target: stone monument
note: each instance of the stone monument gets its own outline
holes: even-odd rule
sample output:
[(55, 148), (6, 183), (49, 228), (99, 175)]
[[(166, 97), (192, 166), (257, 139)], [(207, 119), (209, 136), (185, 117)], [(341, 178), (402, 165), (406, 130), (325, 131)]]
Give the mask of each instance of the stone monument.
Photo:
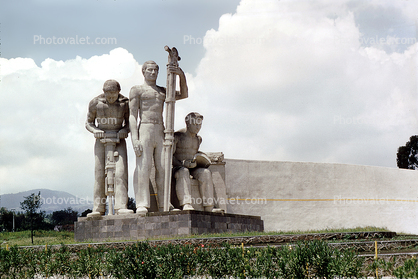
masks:
[[(205, 154), (199, 151), (200, 144), (202, 140), (198, 134), (204, 117), (197, 113), (190, 113), (186, 118), (186, 128), (174, 133), (174, 111), (175, 101), (188, 97), (188, 90), (184, 73), (178, 66), (179, 56), (176, 48), (169, 49), (166, 45), (165, 50), (169, 52), (167, 68), (167, 89), (156, 84), (159, 68), (155, 61), (147, 61), (143, 65), (144, 84), (133, 86), (129, 94), (129, 100), (120, 94), (120, 84), (114, 80), (105, 81), (104, 93), (90, 101), (86, 127), (96, 137), (95, 152), (95, 166), (94, 205), (93, 212), (75, 222), (75, 241), (93, 240), (97, 241), (109, 239), (117, 240), (140, 239), (155, 237), (209, 233), (255, 231), (264, 231), (264, 224), (259, 216), (238, 215), (225, 213), (226, 205), (221, 208), (215, 208), (214, 197), (216, 192), (227, 202), (227, 195), (225, 189), (225, 165), (222, 153)], [(125, 139), (130, 131), (136, 158), (136, 166), (133, 181), (137, 210), (135, 214), (127, 208), (128, 195), (126, 146)], [(150, 205), (150, 178), (153, 162), (155, 167), (156, 200), (159, 212), (149, 212)], [(170, 204), (173, 164), (176, 181), (176, 192), (183, 210), (177, 210)], [(175, 91), (177, 75), (180, 79), (180, 91)], [(108, 198), (109, 214), (105, 217), (106, 195)], [(163, 121), (163, 113), (164, 103), (166, 103), (165, 127)], [(202, 204), (190, 201), (197, 197), (202, 200)], [(113, 215), (113, 195), (115, 199), (115, 215)], [(212, 167), (216, 170), (213, 174), (208, 167)]]
[[(157, 191), (157, 202), (160, 211), (164, 211), (164, 182), (165, 178), (164, 135), (163, 112), (164, 103), (166, 100), (166, 88), (156, 85), (159, 68), (157, 64), (153, 61), (148, 61), (143, 64), (142, 70), (145, 80), (143, 85), (132, 87), (129, 96), (130, 124), (132, 144), (136, 155), (136, 167), (134, 175), (134, 187), (136, 206), (136, 214), (145, 215), (150, 207), (150, 199), (149, 182), (153, 158), (154, 160)], [(176, 99), (183, 99), (188, 97), (188, 90), (184, 73), (179, 67), (168, 67), (168, 74), (176, 74), (180, 76), (180, 91), (175, 95)], [(140, 120), (138, 122), (138, 115)]]
[(88, 214), (89, 217), (101, 216), (105, 214), (107, 196), (109, 199), (109, 215), (113, 215), (113, 197), (115, 197), (115, 204), (114, 209), (116, 214), (128, 214), (134, 211), (127, 209), (128, 197), (128, 181), (127, 154), (125, 138), (127, 138), (129, 131), (129, 118), (128, 99), (120, 94), (121, 89), (119, 83), (115, 80), (107, 80), (104, 84), (103, 89), (104, 93), (91, 100), (89, 104), (86, 125), (87, 130), (94, 134), (96, 140), (94, 149), (95, 161), (94, 205), (93, 212)]
[(174, 135), (174, 145), (173, 164), (174, 170), (173, 170), (176, 181), (176, 187), (175, 187), (180, 206), (182, 206), (183, 210), (194, 210), (192, 205), (191, 178), (195, 178), (198, 182), (200, 197), (205, 212), (222, 212), (222, 209), (218, 208), (214, 208), (214, 187), (212, 179), (212, 173), (208, 168), (211, 163), (210, 158), (205, 154), (199, 151), (199, 149), (202, 139), (198, 134), (202, 126), (203, 116), (196, 112), (191, 112), (185, 117), (186, 128), (177, 131)]

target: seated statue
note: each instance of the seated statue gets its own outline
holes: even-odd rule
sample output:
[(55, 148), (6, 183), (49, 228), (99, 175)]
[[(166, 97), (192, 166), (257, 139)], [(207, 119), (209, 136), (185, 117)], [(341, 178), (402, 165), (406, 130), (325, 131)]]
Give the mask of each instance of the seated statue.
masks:
[(214, 188), (211, 171), (208, 168), (210, 164), (210, 161), (205, 154), (198, 151), (201, 143), (203, 139), (198, 134), (201, 128), (203, 116), (195, 112), (191, 112), (185, 117), (186, 127), (174, 133), (174, 136), (173, 171), (176, 181), (176, 193), (180, 204), (184, 210), (193, 210), (191, 192), (191, 176), (197, 180), (198, 180), (199, 189), (203, 206), (205, 212), (222, 212), (222, 209), (214, 208)]

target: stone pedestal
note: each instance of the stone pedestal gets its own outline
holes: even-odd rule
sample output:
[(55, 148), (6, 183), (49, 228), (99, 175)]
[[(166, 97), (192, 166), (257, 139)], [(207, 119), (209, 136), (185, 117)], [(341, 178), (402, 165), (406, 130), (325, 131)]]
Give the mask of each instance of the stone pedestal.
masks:
[(75, 222), (75, 240), (80, 241), (93, 240), (93, 241), (116, 240), (143, 240), (149, 238), (154, 238), (191, 235), (196, 234), (205, 234), (230, 232), (228, 233), (251, 231), (258, 231), (262, 232), (264, 229), (264, 223), (260, 216), (215, 213), (198, 211), (176, 211), (172, 212), (163, 212), (149, 213), (144, 217), (133, 214), (129, 215), (125, 215), (105, 216), (93, 218), (85, 217), (79, 217), (77, 222)]

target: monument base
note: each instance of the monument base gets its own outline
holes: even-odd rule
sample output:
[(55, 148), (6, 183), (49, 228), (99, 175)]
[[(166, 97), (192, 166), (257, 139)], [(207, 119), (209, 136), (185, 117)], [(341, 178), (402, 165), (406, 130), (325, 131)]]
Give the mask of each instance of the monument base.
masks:
[(149, 213), (144, 217), (135, 214), (93, 217), (79, 217), (74, 227), (76, 241), (83, 241), (90, 240), (94, 241), (117, 240), (143, 240), (149, 238), (155, 238), (177, 236), (183, 236), (197, 234), (223, 233), (227, 232), (230, 233), (250, 231), (258, 231), (262, 232), (264, 229), (264, 223), (260, 216), (255, 216), (217, 213), (197, 211), (175, 211), (173, 212), (161, 212)]

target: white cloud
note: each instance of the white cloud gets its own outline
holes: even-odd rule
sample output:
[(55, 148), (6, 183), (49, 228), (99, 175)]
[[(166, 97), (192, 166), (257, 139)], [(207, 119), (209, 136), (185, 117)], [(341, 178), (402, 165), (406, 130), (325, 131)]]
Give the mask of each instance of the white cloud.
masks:
[(22, 58), (17, 58), (9, 59), (4, 59), (0, 58), (1, 63), (0, 74), (1, 76), (5, 76), (9, 74), (23, 70), (32, 69), (37, 67), (35, 63), (32, 59), (28, 58)]
[(2, 92), (7, 92), (6, 99), (1, 103), (0, 122), (2, 129), (0, 136), (0, 178), (2, 182), (1, 193), (17, 192), (37, 188), (46, 188), (66, 191), (81, 195), (92, 195), (94, 162), (93, 151), (94, 138), (84, 127), (87, 111), (87, 106), (90, 100), (101, 93), (104, 81), (110, 78), (117, 79), (121, 85), (123, 95), (128, 96), (131, 85), (142, 83), (142, 73), (139, 65), (128, 51), (118, 48), (107, 54), (86, 59), (80, 57), (66, 61), (56, 61), (52, 59), (46, 59), (38, 68), (32, 59), (25, 58), (9, 59), (0, 58), (0, 63), (2, 67)]
[(396, 148), (405, 143), (417, 130), (416, 45), (411, 45), (406, 51), (389, 53), (374, 47), (361, 46), (361, 33), (353, 13), (346, 4), (336, 5), (332, 2), (324, 1), (307, 2), (261, 1), (242, 0), (236, 14), (221, 16), (218, 30), (208, 30), (204, 42), (206, 53), (198, 68), (190, 102), (206, 116), (203, 130), (205, 147), (210, 150), (223, 151), (228, 158), (333, 162), (388, 166), (396, 167)]
[[(178, 102), (176, 108), (176, 130), (184, 126), (184, 116), (191, 111), (197, 111), (206, 116), (201, 133), (203, 138), (202, 151), (223, 151), (227, 158), (263, 160), (277, 160), (331, 162), (386, 166), (396, 167), (396, 149), (418, 131), (417, 118), (416, 45), (409, 45), (404, 50), (394, 46), (389, 53), (377, 46), (361, 44), (362, 28), (357, 22), (355, 2), (342, 2), (338, 6), (332, 1), (292, 1), (242, 0), (235, 14), (226, 14), (220, 18), (218, 30), (208, 30), (204, 40), (205, 54), (194, 76), (186, 73), (189, 89), (189, 98)], [(93, 137), (84, 127), (88, 102), (100, 93), (104, 81), (112, 77), (121, 83), (123, 95), (128, 96), (130, 87), (143, 82), (140, 66), (129, 51), (118, 47), (109, 53), (88, 58), (79, 57), (65, 61), (45, 60), (38, 68), (30, 58), (0, 59), (3, 100), (0, 104), (0, 178), (2, 182), (1, 194), (37, 188), (63, 190), (81, 195), (91, 195), (93, 186)], [(386, 13), (389, 6), (408, 21), (413, 19), (411, 11), (405, 5), (380, 4), (376, 2), (373, 7), (384, 6)], [(132, 173), (136, 162), (128, 139), (130, 182), (132, 193)], [(158, 84), (165, 85), (165, 77), (161, 74)]]

